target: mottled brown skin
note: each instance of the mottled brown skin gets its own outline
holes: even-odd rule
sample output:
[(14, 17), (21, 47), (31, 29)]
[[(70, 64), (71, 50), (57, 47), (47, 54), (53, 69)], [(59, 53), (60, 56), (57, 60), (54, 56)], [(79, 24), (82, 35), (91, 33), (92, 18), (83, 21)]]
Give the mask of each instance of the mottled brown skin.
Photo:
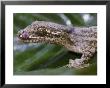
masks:
[(28, 26), (24, 29), (18, 32), (18, 36), (21, 41), (29, 43), (41, 43), (43, 42), (48, 43), (61, 45), (68, 49), (70, 51), (78, 53), (81, 53), (82, 55), (80, 59), (76, 58), (75, 60), (70, 59), (69, 62), (69, 64), (65, 66), (76, 68), (81, 68), (88, 67), (89, 65), (88, 61), (93, 55), (96, 51), (97, 47), (97, 28), (96, 26), (88, 27), (70, 27), (63, 25), (62, 25), (55, 23), (43, 21), (36, 21), (34, 22), (30, 25)]

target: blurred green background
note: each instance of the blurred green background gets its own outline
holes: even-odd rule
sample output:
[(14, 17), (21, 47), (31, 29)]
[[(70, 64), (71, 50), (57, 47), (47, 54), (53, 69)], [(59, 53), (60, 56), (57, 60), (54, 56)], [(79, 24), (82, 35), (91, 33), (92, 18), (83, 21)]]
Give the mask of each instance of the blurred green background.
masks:
[(14, 75), (97, 75), (97, 54), (96, 54), (91, 58), (90, 65), (88, 68), (78, 69), (64, 67), (64, 65), (68, 64), (70, 58), (71, 59), (79, 58), (82, 56), (79, 54), (75, 54), (77, 53), (70, 52), (65, 48), (61, 46), (52, 44), (38, 43), (31, 43), (27, 44), (21, 43), (19, 42), (17, 36), (17, 32), (22, 29), (29, 25), (34, 21), (38, 20), (39, 21), (48, 21), (57, 23), (62, 24), (69, 26), (96, 26), (97, 24), (97, 14), (95, 13), (15, 13), (13, 14), (14, 20), (14, 52), (14, 60), (13, 64), (14, 70)]

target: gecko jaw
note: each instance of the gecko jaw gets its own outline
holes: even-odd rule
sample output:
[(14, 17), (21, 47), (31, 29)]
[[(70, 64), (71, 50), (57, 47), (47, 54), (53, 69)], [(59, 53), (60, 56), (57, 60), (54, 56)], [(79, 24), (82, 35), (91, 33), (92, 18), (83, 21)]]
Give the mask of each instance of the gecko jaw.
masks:
[(29, 39), (37, 39), (37, 37), (34, 37), (31, 35), (30, 34)]

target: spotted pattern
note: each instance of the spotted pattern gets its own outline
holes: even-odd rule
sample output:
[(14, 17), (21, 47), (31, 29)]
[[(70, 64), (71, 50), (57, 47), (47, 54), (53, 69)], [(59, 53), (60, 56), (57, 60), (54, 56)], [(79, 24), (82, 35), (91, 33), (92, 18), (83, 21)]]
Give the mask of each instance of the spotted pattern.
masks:
[(19, 37), (21, 41), (26, 42), (39, 43), (39, 42), (41, 43), (46, 42), (44, 43), (49, 43), (61, 45), (68, 49), (69, 50), (73, 52), (80, 53), (82, 54), (81, 58), (79, 59), (72, 60), (72, 59), (69, 60), (69, 64), (66, 66), (70, 67), (79, 68), (87, 67), (89, 66), (87, 62), (88, 62), (88, 61), (93, 55), (96, 52), (97, 48), (97, 28), (96, 26), (88, 27), (70, 27), (63, 25), (55, 23), (43, 21), (36, 21), (34, 22), (30, 25), (25, 28), (19, 32), (18, 33), (18, 37)]

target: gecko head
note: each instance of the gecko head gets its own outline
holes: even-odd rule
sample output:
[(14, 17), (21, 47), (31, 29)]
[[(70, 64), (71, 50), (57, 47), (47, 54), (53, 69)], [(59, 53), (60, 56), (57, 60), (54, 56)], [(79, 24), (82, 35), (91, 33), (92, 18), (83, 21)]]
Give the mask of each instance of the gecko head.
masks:
[(40, 42), (51, 42), (49, 43), (54, 42), (52, 43), (57, 42), (64, 41), (65, 39), (66, 36), (67, 38), (67, 33), (65, 31), (61, 30), (55, 29), (55, 27), (47, 25), (50, 24), (45, 22), (43, 24), (42, 20), (41, 22), (37, 21), (35, 22), (33, 22), (33, 23), (22, 30), (19, 31), (17, 35), (18, 35), (18, 38), (24, 42), (28, 42), (27, 43), (31, 42), (35, 43)]

